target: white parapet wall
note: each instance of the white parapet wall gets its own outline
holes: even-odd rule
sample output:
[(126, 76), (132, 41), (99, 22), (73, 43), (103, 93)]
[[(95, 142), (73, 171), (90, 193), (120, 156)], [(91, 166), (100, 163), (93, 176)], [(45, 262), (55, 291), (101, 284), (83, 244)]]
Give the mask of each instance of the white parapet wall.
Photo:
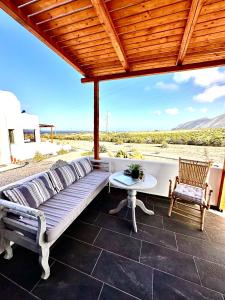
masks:
[(56, 155), (58, 151), (62, 150), (70, 151), (71, 149), (71, 145), (58, 145), (54, 143), (46, 142), (42, 142), (38, 143), (26, 143), (17, 145), (15, 144), (11, 145), (13, 155), (18, 159), (16, 160), (24, 160), (33, 158), (36, 152), (38, 152), (44, 155), (48, 154), (52, 155)]
[[(142, 166), (145, 173), (150, 174), (156, 177), (157, 181), (157, 186), (149, 190), (145, 190), (146, 194), (147, 193), (163, 196), (168, 196), (169, 184), (169, 180), (172, 179), (174, 185), (174, 180), (178, 173), (178, 162), (165, 162), (146, 160), (140, 160), (117, 158), (104, 158), (105, 161), (109, 161), (111, 164), (111, 172), (115, 172), (125, 170), (132, 163), (137, 163)], [(219, 189), (222, 172), (222, 168), (212, 166), (210, 170), (208, 181), (208, 183), (213, 192), (211, 200), (211, 205), (217, 206)]]

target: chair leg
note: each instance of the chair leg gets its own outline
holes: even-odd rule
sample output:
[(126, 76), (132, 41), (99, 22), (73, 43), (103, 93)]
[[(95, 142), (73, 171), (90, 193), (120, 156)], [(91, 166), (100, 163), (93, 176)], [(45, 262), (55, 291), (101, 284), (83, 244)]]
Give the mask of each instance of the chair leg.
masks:
[(169, 218), (170, 217), (172, 212), (173, 207), (175, 199), (172, 197), (171, 197), (170, 201), (170, 205), (168, 213)]
[(201, 210), (201, 225), (200, 230), (203, 231), (204, 229), (204, 221), (206, 208), (204, 207), (202, 207)]

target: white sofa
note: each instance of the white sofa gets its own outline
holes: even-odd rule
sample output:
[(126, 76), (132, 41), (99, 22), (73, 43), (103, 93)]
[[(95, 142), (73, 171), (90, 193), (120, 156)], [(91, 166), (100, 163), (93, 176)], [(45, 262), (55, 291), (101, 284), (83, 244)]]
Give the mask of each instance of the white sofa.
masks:
[(42, 278), (47, 279), (50, 274), (50, 270), (48, 262), (49, 256), (49, 251), (51, 246), (90, 203), (103, 188), (107, 185), (110, 174), (109, 164), (106, 162), (92, 160), (93, 170), (83, 178), (77, 180), (67, 187), (57, 193), (51, 198), (42, 204), (36, 209), (11, 202), (7, 200), (3, 191), (30, 181), (44, 173), (31, 176), (0, 189), (0, 253), (5, 252), (4, 258), (9, 259), (13, 256), (12, 252), (11, 241), (35, 252), (39, 253), (39, 261), (43, 269)]

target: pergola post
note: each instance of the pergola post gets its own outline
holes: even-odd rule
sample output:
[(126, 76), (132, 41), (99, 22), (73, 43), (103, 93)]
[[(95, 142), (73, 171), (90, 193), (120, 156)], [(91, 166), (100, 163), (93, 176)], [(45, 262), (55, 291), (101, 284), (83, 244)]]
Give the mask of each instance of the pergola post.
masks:
[(94, 81), (94, 159), (99, 160), (99, 81)]
[(51, 127), (51, 143), (53, 143), (53, 127)]

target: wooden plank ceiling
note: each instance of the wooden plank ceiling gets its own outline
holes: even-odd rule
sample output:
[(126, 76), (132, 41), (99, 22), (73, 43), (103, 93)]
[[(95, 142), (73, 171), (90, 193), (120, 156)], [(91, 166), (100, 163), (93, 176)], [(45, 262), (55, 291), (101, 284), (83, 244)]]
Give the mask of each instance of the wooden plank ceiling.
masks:
[(160, 73), (169, 70), (173, 71), (204, 66), (225, 65), (225, 0), (219, 0), (82, 0), (31, 0), (4, 0), (0, 2), (0, 7), (55, 51), (68, 62), (85, 77), (84, 82), (99, 79), (116, 78), (142, 74)]

